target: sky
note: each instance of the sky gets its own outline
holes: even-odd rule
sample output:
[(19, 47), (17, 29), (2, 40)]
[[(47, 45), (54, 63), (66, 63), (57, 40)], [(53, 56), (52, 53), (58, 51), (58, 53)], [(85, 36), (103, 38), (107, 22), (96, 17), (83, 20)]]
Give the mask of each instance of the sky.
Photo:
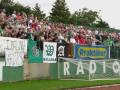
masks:
[[(101, 18), (109, 24), (111, 28), (113, 28), (120, 29), (120, 9), (119, 11), (120, 5), (120, 0), (66, 0), (67, 5), (71, 13), (72, 13), (77, 10), (84, 8), (86, 8), (97, 11), (101, 10), (99, 15), (100, 15)], [(56, 0), (15, 0), (13, 1), (18, 2), (26, 6), (34, 7), (36, 3), (39, 3), (40, 6), (42, 11), (44, 11), (48, 16), (50, 11), (51, 12), (52, 5), (53, 5)]]

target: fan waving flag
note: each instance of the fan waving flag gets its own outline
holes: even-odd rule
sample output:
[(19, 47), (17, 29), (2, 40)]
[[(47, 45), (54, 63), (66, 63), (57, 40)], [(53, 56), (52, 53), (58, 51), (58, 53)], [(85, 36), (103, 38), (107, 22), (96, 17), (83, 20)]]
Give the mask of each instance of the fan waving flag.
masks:
[(42, 63), (43, 61), (43, 54), (42, 50), (37, 47), (37, 41), (35, 41), (31, 39), (29, 39), (28, 44), (28, 59), (29, 63)]

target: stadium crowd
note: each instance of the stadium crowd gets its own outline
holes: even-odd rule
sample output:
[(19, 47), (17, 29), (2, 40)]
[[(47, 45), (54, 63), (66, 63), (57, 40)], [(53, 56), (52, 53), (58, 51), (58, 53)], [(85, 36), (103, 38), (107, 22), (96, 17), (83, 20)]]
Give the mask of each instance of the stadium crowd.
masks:
[(6, 10), (2, 9), (4, 10), (0, 10), (0, 36), (9, 37), (11, 37), (23, 39), (28, 39), (29, 33), (33, 33), (32, 34), (34, 40), (45, 42), (43, 41), (51, 42), (55, 42), (70, 43), (84, 45), (103, 45), (116, 46), (120, 46), (120, 33), (116, 33), (116, 32), (109, 33), (105, 31), (99, 30), (94, 30), (88, 29), (84, 27), (80, 26), (75, 26), (71, 24), (70, 25), (66, 25), (61, 23), (53, 23), (46, 20), (43, 20), (39, 21), (33, 14), (29, 15), (23, 12), (22, 13), (14, 11), (11, 15), (6, 15)]

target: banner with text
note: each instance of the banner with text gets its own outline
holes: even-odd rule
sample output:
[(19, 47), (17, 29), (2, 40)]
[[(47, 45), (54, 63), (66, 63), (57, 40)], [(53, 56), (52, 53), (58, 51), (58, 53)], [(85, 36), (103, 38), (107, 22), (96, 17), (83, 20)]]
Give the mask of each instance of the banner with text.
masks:
[(6, 49), (5, 52), (5, 61), (6, 59), (5, 63), (6, 61), (6, 66), (13, 66), (11, 67), (22, 66), (23, 64), (24, 56), (24, 52), (22, 51), (10, 50)]
[[(59, 63), (58, 63), (59, 65), (56, 65), (54, 63), (54, 67), (52, 65), (51, 70), (51, 72), (53, 72), (57, 75), (58, 73), (58, 78), (61, 79), (74, 79), (89, 80), (105, 80), (110, 79), (114, 80), (112, 79), (118, 79), (116, 80), (120, 79), (120, 60), (113, 60), (115, 59), (107, 60), (83, 60), (85, 61), (81, 60), (81, 61), (68, 60), (65, 58), (59, 58)], [(50, 75), (54, 78), (56, 76), (54, 75), (52, 76), (53, 75)], [(57, 67), (58, 66), (58, 72), (55, 68), (57, 68)], [(65, 62), (61, 62), (62, 59), (62, 61), (65, 60)]]
[(59, 62), (58, 69), (59, 67), (59, 74), (58, 72), (59, 79), (74, 79), (89, 80), (98, 80), (96, 79), (101, 80), (99, 79), (103, 80), (106, 79), (104, 80), (111, 79), (120, 79), (120, 60), (87, 60), (85, 61), (77, 61), (79, 62), (73, 61), (74, 62), (69, 61), (63, 62)]
[(75, 50), (74, 57), (76, 59), (108, 59), (109, 57), (109, 47), (103, 46), (85, 46), (75, 45), (75, 46), (74, 50), (75, 48), (74, 52)]
[(57, 62), (56, 58), (57, 54), (56, 56), (57, 52), (56, 54), (57, 50), (57, 43), (51, 42), (44, 42), (43, 45), (43, 63), (56, 63)]
[(4, 56), (5, 50), (6, 49), (10, 49), (18, 51), (16, 50), (20, 51), (18, 50), (24, 51), (24, 54), (27, 54), (27, 40), (25, 39), (9, 38), (10, 37), (0, 37), (0, 56)]

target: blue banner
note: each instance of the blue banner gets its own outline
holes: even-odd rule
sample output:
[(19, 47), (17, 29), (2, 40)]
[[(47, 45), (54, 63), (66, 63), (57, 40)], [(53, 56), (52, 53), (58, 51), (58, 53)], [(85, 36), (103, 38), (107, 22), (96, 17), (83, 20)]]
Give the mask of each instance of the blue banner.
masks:
[(93, 59), (92, 60), (104, 59), (108, 59), (109, 57), (109, 47), (103, 46), (85, 46), (75, 45), (74, 50), (75, 51), (74, 56), (75, 59), (80, 59), (89, 60)]

